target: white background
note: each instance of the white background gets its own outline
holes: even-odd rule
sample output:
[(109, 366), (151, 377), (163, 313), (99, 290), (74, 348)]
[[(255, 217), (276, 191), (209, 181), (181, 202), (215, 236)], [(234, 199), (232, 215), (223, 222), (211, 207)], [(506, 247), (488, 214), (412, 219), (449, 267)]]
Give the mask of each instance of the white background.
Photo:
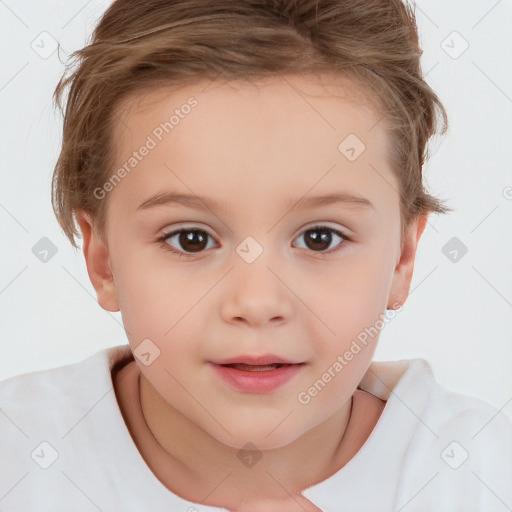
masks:
[[(512, 8), (511, 0), (430, 0), (417, 2), (417, 18), (423, 50), (422, 65), (428, 81), (447, 108), (450, 126), (448, 134), (431, 142), (431, 158), (424, 171), (430, 193), (447, 199), (456, 212), (443, 216), (431, 216), (419, 246), (411, 292), (403, 310), (383, 330), (376, 355), (379, 360), (423, 357), (432, 363), (435, 376), (446, 388), (482, 399), (512, 417), (512, 177), (512, 69), (510, 65)], [(120, 313), (105, 312), (99, 305), (88, 277), (82, 251), (75, 251), (61, 232), (50, 204), (50, 179), (60, 148), (61, 118), (53, 111), (51, 96), (63, 69), (56, 52), (43, 59), (30, 46), (39, 42), (45, 30), (62, 45), (61, 58), (84, 45), (95, 24), (110, 2), (102, 1), (0, 1), (2, 62), (0, 80), (1, 127), (0, 250), (0, 380), (22, 373), (77, 362), (106, 347), (127, 343)], [(466, 245), (469, 251), (455, 264), (442, 253), (442, 247), (454, 236)], [(48, 237), (59, 250), (47, 263), (42, 263), (31, 250), (42, 237)], [(456, 58), (465, 43), (454, 31), (470, 44), (466, 51)]]

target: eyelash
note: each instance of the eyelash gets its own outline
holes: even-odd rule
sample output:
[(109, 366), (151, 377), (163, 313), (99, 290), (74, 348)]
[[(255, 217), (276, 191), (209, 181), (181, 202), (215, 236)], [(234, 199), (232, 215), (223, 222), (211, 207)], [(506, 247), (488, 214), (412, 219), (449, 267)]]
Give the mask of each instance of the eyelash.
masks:
[[(165, 234), (155, 240), (161, 243), (162, 247), (181, 258), (184, 257), (191, 257), (205, 251), (200, 251), (196, 253), (188, 253), (176, 250), (171, 245), (167, 243), (168, 239), (182, 232), (193, 232), (198, 231), (206, 234), (208, 237), (213, 238), (208, 232), (202, 229), (192, 228), (182, 228)], [(303, 235), (305, 232), (317, 229), (324, 229), (336, 234), (338, 236), (343, 239), (335, 249), (324, 252), (310, 251), (322, 257), (327, 257), (342, 250), (344, 245), (351, 240), (343, 231), (324, 225), (313, 225), (301, 232), (299, 236)]]

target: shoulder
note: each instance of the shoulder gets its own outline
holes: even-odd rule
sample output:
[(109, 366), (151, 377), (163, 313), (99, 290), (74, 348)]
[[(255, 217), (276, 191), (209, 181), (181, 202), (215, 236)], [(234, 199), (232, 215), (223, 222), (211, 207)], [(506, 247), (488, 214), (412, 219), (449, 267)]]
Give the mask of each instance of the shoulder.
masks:
[(503, 412), (477, 398), (449, 390), (436, 381), (429, 364), (425, 360), (418, 359), (407, 362), (395, 381), (388, 400), (393, 400), (396, 417), (406, 418), (406, 431), (401, 431), (402, 426), (395, 423), (396, 435), (407, 439), (407, 447), (404, 453), (399, 490), (397, 498), (397, 506), (410, 502), (406, 509), (410, 511), (440, 508), (451, 512), (467, 510), (508, 510), (503, 504), (512, 505), (512, 489), (509, 483), (512, 479), (512, 422)]
[(31, 396), (35, 397), (45, 393), (53, 386), (62, 382), (68, 382), (79, 379), (87, 375), (92, 376), (92, 373), (101, 373), (106, 374), (116, 367), (126, 364), (130, 359), (133, 360), (132, 354), (129, 345), (118, 345), (97, 351), (81, 361), (57, 367), (20, 374), (0, 381), (0, 391), (4, 397), (21, 393), (32, 392)]
[[(496, 443), (498, 439), (512, 441), (512, 422), (504, 413), (482, 400), (472, 396), (452, 391), (441, 384), (436, 380), (429, 363), (422, 359), (416, 359), (410, 366), (404, 377), (408, 376), (396, 389), (406, 400), (410, 401), (412, 412), (417, 414), (419, 423), (424, 427), (420, 430), (427, 430), (433, 439), (454, 436), (467, 441), (476, 447), (480, 439), (488, 447), (490, 443)], [(421, 396), (422, 400), (415, 402), (415, 394)], [(404, 383), (409, 389), (409, 394), (404, 390)]]
[(2, 408), (6, 407), (24, 409), (29, 404), (37, 407), (41, 399), (62, 400), (69, 401), (70, 396), (82, 389), (93, 389), (98, 377), (110, 379), (110, 370), (128, 357), (129, 353), (129, 345), (119, 345), (98, 351), (81, 361), (57, 367), (20, 374), (0, 381), (0, 397)]
[(418, 427), (418, 423), (424, 426), (418, 432), (425, 430), (430, 432), (435, 438), (437, 432), (455, 430), (460, 433), (464, 431), (474, 436), (481, 427), (484, 431), (488, 424), (490, 430), (496, 429), (505, 434), (510, 433), (512, 426), (512, 422), (500, 411), (478, 398), (449, 390), (436, 380), (430, 363), (422, 358), (408, 360), (372, 362), (359, 387), (381, 399), (391, 403), (394, 414), (402, 414), (406, 417), (413, 418), (412, 424)]
[(91, 445), (89, 441), (101, 439), (107, 430), (109, 420), (115, 412), (113, 408), (112, 385), (110, 370), (116, 362), (127, 355), (125, 345), (102, 350), (77, 363), (18, 375), (0, 382), (0, 437), (2, 444), (0, 463), (0, 479), (6, 489), (13, 488), (1, 501), (7, 507), (11, 503), (30, 511), (53, 502), (53, 495), (62, 477), (60, 469), (73, 464), (77, 458), (85, 465)]
[(105, 358), (105, 351), (100, 351), (82, 361), (66, 365), (22, 374), (0, 381), (0, 406), (4, 415), (0, 420), (0, 431), (3, 436), (15, 437), (20, 434), (26, 438), (37, 437), (38, 432), (58, 426), (63, 430), (67, 418), (71, 418), (94, 394), (95, 389), (99, 383), (105, 380), (107, 364)]
[(128, 345), (119, 345), (98, 351), (81, 361), (63, 366), (16, 375), (0, 382), (0, 407), (3, 412), (3, 421), (0, 417), (0, 432), (10, 431), (13, 425), (18, 425), (19, 429), (29, 434), (32, 429), (39, 430), (42, 424), (47, 426), (59, 424), (63, 429), (62, 418), (71, 417), (100, 398), (98, 392), (103, 394), (112, 389), (111, 369), (132, 355)]

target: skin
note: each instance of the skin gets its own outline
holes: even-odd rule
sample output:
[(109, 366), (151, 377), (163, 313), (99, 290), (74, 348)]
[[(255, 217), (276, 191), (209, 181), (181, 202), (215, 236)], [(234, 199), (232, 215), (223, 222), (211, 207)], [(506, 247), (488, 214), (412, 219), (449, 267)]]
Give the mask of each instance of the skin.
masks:
[[(148, 367), (137, 358), (113, 376), (115, 392), (130, 433), (151, 470), (170, 490), (186, 499), (239, 512), (319, 510), (299, 492), (337, 472), (358, 452), (375, 426), (386, 403), (356, 388), (372, 360), (379, 335), (369, 338), (365, 347), (307, 404), (299, 403), (297, 394), (310, 388), (365, 329), (376, 324), (386, 310), (403, 305), (409, 292), (417, 246), (428, 216), (420, 216), (410, 224), (401, 246), (398, 182), (387, 162), (388, 140), (381, 114), (353, 83), (337, 76), (321, 82), (318, 76), (285, 76), (255, 83), (229, 82), (214, 87), (205, 83), (150, 92), (128, 99), (119, 109), (119, 122), (114, 132), (117, 169), (174, 110), (193, 96), (199, 103), (108, 195), (106, 242), (102, 242), (89, 215), (79, 215), (89, 276), (104, 310), (120, 311), (132, 351), (148, 337), (161, 353)], [(229, 387), (214, 374), (206, 361), (239, 355), (272, 353), (307, 364), (289, 382), (269, 394), (246, 394)], [(151, 195), (164, 189), (211, 197), (225, 206), (225, 210), (202, 210), (170, 204), (137, 214), (137, 207)], [(302, 210), (293, 207), (297, 199), (340, 191), (369, 199), (372, 209), (341, 202)], [(178, 235), (159, 243), (156, 238), (184, 226), (208, 233), (200, 253), (180, 244)], [(325, 249), (313, 245), (305, 230), (319, 224), (346, 232), (348, 241), (333, 234)], [(338, 145), (351, 132), (364, 142), (366, 149), (353, 163), (338, 151)], [(235, 250), (248, 235), (254, 238), (264, 251), (249, 264)], [(250, 441), (263, 456), (249, 469), (236, 454)], [(189, 255), (182, 259), (165, 246)]]

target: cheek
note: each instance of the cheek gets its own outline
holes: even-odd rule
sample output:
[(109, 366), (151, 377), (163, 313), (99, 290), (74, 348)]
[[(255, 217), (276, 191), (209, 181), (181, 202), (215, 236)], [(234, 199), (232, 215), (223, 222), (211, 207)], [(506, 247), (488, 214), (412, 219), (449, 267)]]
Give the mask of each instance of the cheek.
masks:
[(333, 336), (340, 336), (346, 339), (357, 335), (359, 330), (376, 322), (380, 314), (385, 312), (392, 273), (389, 262), (386, 258), (381, 256), (382, 252), (358, 252), (358, 254), (339, 262), (339, 266), (329, 268), (326, 274), (317, 276), (319, 301), (322, 305), (321, 312), (322, 317), (334, 332)]
[(296, 419), (300, 417), (302, 422), (306, 425), (308, 429), (314, 427), (334, 414), (345, 404), (349, 401), (362, 377), (370, 364), (373, 353), (372, 346), (358, 348), (358, 353), (352, 353), (350, 361), (346, 360), (342, 349), (316, 367), (303, 379), (302, 386), (297, 392), (295, 399), (298, 407)]
[[(201, 351), (201, 342), (204, 338), (204, 320), (212, 305), (206, 300), (201, 300), (208, 288), (204, 281), (185, 281), (177, 273), (173, 276), (164, 276), (153, 267), (148, 271), (128, 272), (118, 277), (118, 292), (121, 297), (122, 307), (121, 311), (123, 322), (131, 348), (137, 355), (136, 348), (146, 346), (158, 355), (158, 364), (164, 368), (168, 368), (170, 372), (179, 371), (185, 361), (189, 365), (200, 364), (205, 355)], [(154, 371), (148, 368), (149, 372)]]
[(359, 252), (352, 258), (347, 258), (339, 269), (321, 278), (323, 282), (322, 292), (318, 292), (322, 298), (319, 316), (330, 329), (322, 328), (322, 336), (317, 330), (317, 355), (321, 364), (314, 367), (310, 379), (313, 394), (318, 391), (318, 398), (314, 399), (318, 407), (327, 409), (340, 405), (351, 396), (371, 361), (383, 326), (392, 271), (390, 261), (382, 251), (371, 251)]
[(193, 306), (204, 291), (204, 284), (201, 288), (201, 282), (195, 284), (198, 290), (194, 290), (194, 283), (185, 278), (185, 273), (167, 265), (161, 260), (161, 256), (153, 251), (133, 250), (130, 255), (130, 249), (127, 245), (122, 256), (118, 255), (114, 267), (116, 271), (114, 276), (116, 285), (116, 292), (121, 306), (121, 312), (127, 323), (142, 327), (146, 324), (148, 328), (158, 326), (159, 333), (166, 325), (168, 329)]

